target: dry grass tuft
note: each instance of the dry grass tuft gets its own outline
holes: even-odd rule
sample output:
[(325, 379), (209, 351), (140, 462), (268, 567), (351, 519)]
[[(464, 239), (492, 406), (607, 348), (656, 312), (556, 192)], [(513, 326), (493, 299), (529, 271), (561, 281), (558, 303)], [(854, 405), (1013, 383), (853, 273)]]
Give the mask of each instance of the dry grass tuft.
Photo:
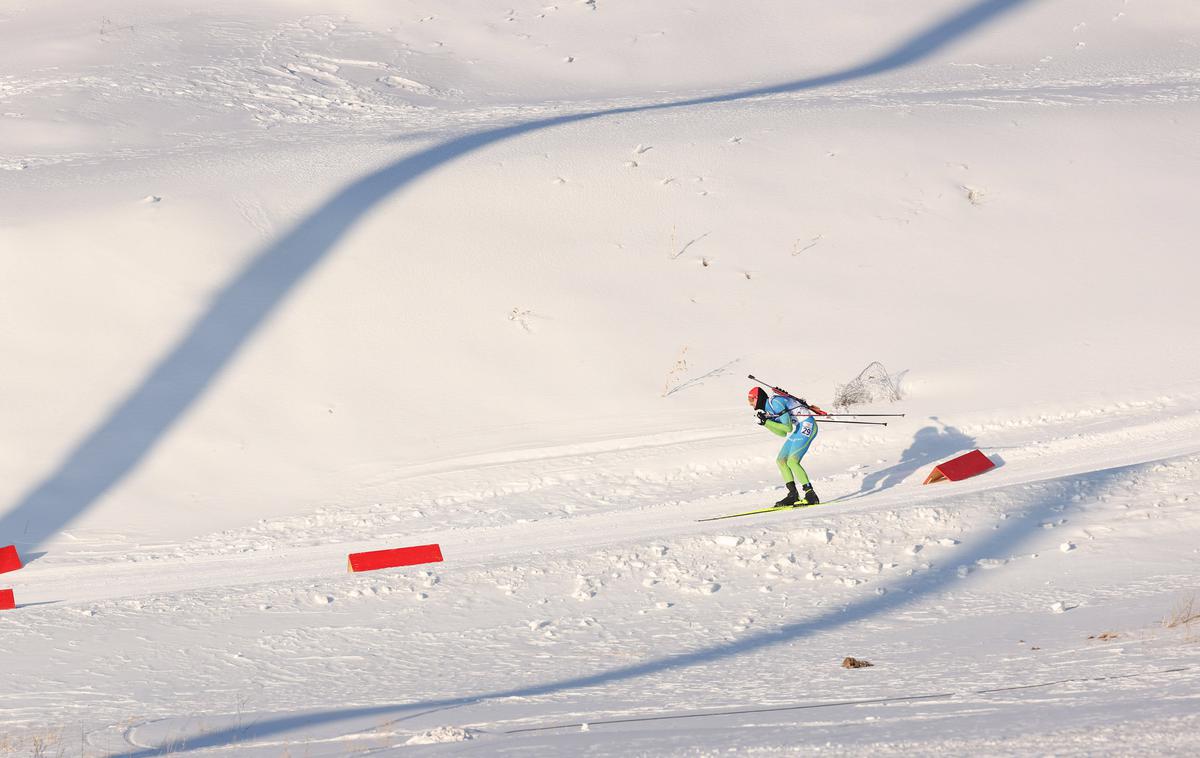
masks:
[(1177, 602), (1171, 612), (1162, 622), (1163, 628), (1173, 629), (1190, 625), (1200, 619), (1200, 606), (1197, 602), (1195, 593)]
[(63, 758), (66, 754), (66, 746), (62, 732), (49, 732), (44, 734), (27, 735), (24, 739), (12, 736), (6, 736), (0, 737), (0, 756), (29, 756), (29, 758)]

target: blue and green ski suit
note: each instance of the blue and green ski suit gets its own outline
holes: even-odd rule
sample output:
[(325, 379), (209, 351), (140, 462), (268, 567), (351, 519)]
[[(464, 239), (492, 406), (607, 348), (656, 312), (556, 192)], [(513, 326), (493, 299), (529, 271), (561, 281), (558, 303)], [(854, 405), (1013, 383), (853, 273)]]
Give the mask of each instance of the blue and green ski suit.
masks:
[(808, 485), (810, 481), (801, 461), (818, 432), (817, 423), (807, 407), (796, 399), (785, 395), (774, 395), (768, 399), (764, 409), (768, 416), (775, 418), (764, 421), (764, 426), (774, 433), (786, 438), (776, 461), (785, 483), (794, 481), (799, 485)]

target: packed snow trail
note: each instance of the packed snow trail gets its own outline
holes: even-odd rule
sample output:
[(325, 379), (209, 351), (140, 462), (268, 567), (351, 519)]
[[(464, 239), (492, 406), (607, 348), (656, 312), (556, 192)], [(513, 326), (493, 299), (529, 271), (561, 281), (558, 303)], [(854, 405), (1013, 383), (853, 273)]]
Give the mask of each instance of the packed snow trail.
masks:
[[(776, 498), (774, 486), (763, 487), (747, 477), (743, 488), (718, 490), (697, 498), (638, 504), (634, 501), (591, 512), (553, 515), (490, 525), (444, 523), (431, 529), (423, 516), (409, 529), (387, 519), (376, 523), (394, 534), (385, 543), (377, 532), (361, 541), (349, 541), (329, 528), (289, 536), (287, 524), (262, 526), (256, 535), (221, 534), (216, 556), (208, 549), (164, 544), (112, 556), (83, 549), (35, 561), (15, 579), (24, 603), (89, 603), (108, 599), (338, 576), (351, 552), (434, 542), (442, 544), (447, 563), (438, 570), (477, 569), (509, 563), (532, 554), (550, 556), (635, 541), (717, 532), (736, 525), (696, 520), (743, 510)], [(987, 490), (1025, 484), (1189, 454), (1198, 449), (1191, 440), (1200, 438), (1200, 413), (1187, 411), (1174, 415), (1160, 414), (1139, 423), (1120, 417), (1099, 423), (1086, 435), (1005, 448), (1003, 460), (1017, 463), (953, 485), (919, 486), (920, 479), (879, 491), (840, 492), (836, 503), (760, 517), (794, 521), (900, 508), (942, 505)], [(612, 469), (599, 450), (608, 449), (616, 462), (632, 451), (643, 464), (655, 456), (698, 461), (711, 457), (704, 447), (722, 448), (745, 438), (741, 433), (729, 437), (715, 432), (693, 435), (693, 442), (672, 441), (649, 445), (633, 440), (586, 447), (583, 455), (541, 449), (533, 460), (492, 465), (485, 475), (494, 482), (515, 479), (526, 466), (551, 479), (556, 471)], [(541, 491), (514, 494), (513, 499), (554, 500), (565, 497), (552, 486)], [(625, 472), (625, 482), (618, 476), (612, 488), (637, 487), (644, 481)], [(372, 509), (376, 517), (392, 509)], [(718, 469), (720, 480), (733, 475)], [(856, 480), (841, 480), (838, 488)]]
[[(625, 710), (584, 705), (599, 693), (645, 702), (677, 678), (689, 682), (689, 694), (706, 681), (704, 703), (668, 709), (678, 717), (722, 703), (734, 713), (713, 713), (715, 729), (738, 728), (737, 688), (753, 690), (753, 682), (738, 682), (733, 672), (711, 681), (712, 670), (807, 661), (810, 650), (872, 648), (890, 671), (887, 678), (825, 684), (811, 671), (790, 690), (750, 696), (758, 703), (787, 702), (766, 724), (795, 725), (780, 713), (859, 699), (858, 707), (909, 702), (903, 711), (876, 711), (885, 724), (955, 718), (956, 730), (981, 707), (1003, 709), (1005, 722), (1027, 721), (1033, 714), (1024, 703), (1029, 690), (1049, 690), (1038, 697), (1090, 703), (1054, 727), (1065, 729), (1111, 707), (1130, 707), (1129, 718), (1188, 714), (1200, 698), (1200, 664), (1193, 648), (1174, 646), (1163, 632), (1131, 632), (1120, 619), (1142, 616), (1147, 627), (1164, 598), (1189, 587), (1195, 576), (1178, 560), (1189, 551), (1200, 517), (1189, 505), (1200, 489), (1161, 511), (1159, 527), (1180, 535), (1168, 553), (1161, 539), (1135, 563), (1111, 560), (1138, 525), (1138, 504), (1178, 485), (1200, 487), (1200, 454), (1082, 474), (1039, 483), (999, 486), (881, 511), (867, 507), (785, 525), (776, 520), (734, 532), (737, 538), (690, 536), (619, 544), (607, 539), (600, 556), (609, 555), (573, 602), (591, 604), (629, 582), (620, 575), (660, 577), (644, 587), (652, 591), (671, 575), (666, 566), (686, 560), (695, 579), (685, 615), (703, 614), (704, 597), (725, 597), (741, 609), (724, 608), (721, 615), (766, 614), (774, 618), (716, 635), (668, 632), (685, 649), (622, 666), (594, 653), (579, 660), (593, 673), (547, 681), (534, 672), (517, 676), (528, 684), (493, 690), (475, 688), (464, 678), (452, 687), (426, 678), (413, 699), (385, 704), (363, 701), (345, 708), (275, 712), (268, 709), (215, 718), (154, 720), (127, 731), (128, 758), (158, 754), (161, 748), (267, 750), (302, 744), (314, 751), (364, 749), (376, 739), (395, 746), (435, 727), (489, 741), (512, 732), (566, 753), (577, 738), (549, 726), (609, 720), (608, 738), (635, 742), (650, 713), (662, 715), (663, 700)], [(841, 590), (789, 591), (778, 618), (766, 610), (773, 593), (753, 592), (753, 582), (790, 581), (787, 571), (827, 565), (818, 556), (873, 562), (871, 570), (842, 574)], [(1088, 601), (1053, 604), (1038, 580), (1047, 561), (1063, 563), (1064, 578), (1079, 561), (1088, 562), (1087, 588), (1067, 591)], [(471, 565), (438, 572), (441, 581), (428, 589), (454, 597), (469, 589), (468, 606), (475, 606), (489, 576), (505, 568)], [(579, 547), (564, 554), (531, 554), (522, 564), (534, 573), (524, 581), (555, 585), (564, 571), (578, 571)], [(950, 667), (938, 662), (939, 638), (965, 633), (991, 644)], [(550, 620), (529, 623), (530, 632), (551, 634), (550, 649), (582, 644), (551, 611)], [(1040, 604), (1043, 613), (1066, 613), (1067, 626), (1049, 634), (1028, 625)], [(673, 628), (626, 610), (619, 614), (628, 634)], [(1081, 629), (1116, 626), (1113, 638), (1130, 640), (1115, 647), (1085, 641)], [(1053, 530), (1065, 528), (1097, 543), (1038, 553), (1058, 542)], [(463, 637), (459, 656), (488, 656), (490, 641)], [(1032, 633), (1033, 651), (1052, 650), (1045, 655), (1013, 655)], [(695, 568), (730, 586), (706, 585)], [(899, 551), (905, 541), (924, 541), (923, 549)], [(906, 553), (909, 572), (890, 575)], [(525, 587), (517, 595), (535, 599), (542, 590)], [(1147, 691), (1172, 693), (1172, 697), (1142, 699)], [(617, 602), (637, 604), (641, 589)], [(792, 554), (807, 545), (807, 559)], [(502, 715), (519, 704), (516, 717)], [(1114, 540), (1115, 526), (1127, 533)], [(857, 547), (855, 533), (867, 538)]]
[[(844, 503), (735, 524), (696, 524), (695, 516), (759, 500), (775, 486), (731, 481), (728, 469), (687, 477), (629, 478), (629, 465), (660, 472), (671, 462), (717, 459), (750, 444), (743, 435), (691, 434), (687, 440), (605, 442), (603, 452), (532, 457), (515, 453), (478, 474), (494, 486), (530, 467), (547, 478), (580, 468), (693, 493), (692, 499), (653, 504), (636, 495), (591, 511), (500, 524), (474, 523), (405, 533), (411, 542), (439, 541), (447, 563), (360, 575), (343, 574), (346, 552), (374, 546), (334, 541), (303, 545), (285, 530), (278, 544), (235, 555), (173, 554), (171, 545), (131, 553), (119, 561), (102, 554), (52, 555), (36, 560), (17, 576), (22, 597), (35, 598), (15, 620), (33, 636), (48, 636), (64, 663), (72, 658), (70, 643), (103, 619), (107, 628), (137, 631), (106, 633), (107, 655), (83, 668), (102, 682), (110, 665), (165, 672), (182, 665), (205, 690), (255, 691), (238, 670), (273, 693), (231, 716), (180, 717), (179, 692), (167, 699), (173, 709), (116, 732), (107, 725), (123, 721), (92, 702), (88, 742), (112, 755), (142, 756), (180, 747), (271, 751), (302, 744), (330, 754), (416, 739), (429, 730), (489, 734), (582, 719), (637, 717), (683, 683), (697, 696), (679, 704), (682, 711), (779, 701), (781, 694), (736, 681), (735, 671), (817, 663), (806, 650), (883, 655), (879, 663), (903, 669), (902, 693), (969, 692), (1037, 683), (1030, 670), (999, 643), (959, 673), (928, 659), (933, 633), (1028, 639), (1024, 618), (1059, 606), (1075, 631), (1085, 616), (1091, 632), (1152, 625), (1170, 598), (1195, 580), (1182, 559), (1200, 522), (1191, 502), (1200, 496), (1199, 415), (1189, 408), (1105, 413), (1081, 424), (1073, 413), (1034, 428), (1018, 425), (986, 432), (994, 441), (1034, 440), (1003, 445), (1004, 466), (954, 485), (920, 486), (922, 472)], [(1127, 660), (1071, 654), (1067, 638), (1037, 639), (1035, 648), (1062, 649), (1055, 692), (1069, 692), (1071, 679), (1142, 674), (1189, 661), (1144, 630)], [(881, 690), (819, 677), (803, 693), (785, 692), (784, 702), (875, 699)], [(555, 501), (576, 485), (568, 483), (489, 497), (507, 514), (507, 500)], [(319, 709), (271, 671), (294, 671), (337, 707)], [(1091, 560), (1076, 589), (1045, 591), (1040, 576), (1072, 577), (1070, 567)], [(576, 737), (526, 734), (509, 736), (569, 753)], [(918, 709), (919, 719), (963, 713), (957, 698)], [(145, 656), (145, 639), (161, 639), (180, 653), (171, 661)], [(832, 480), (847, 493), (871, 477), (870, 467)], [(828, 464), (863, 451), (830, 438)], [(1197, 678), (1183, 671), (1176, 705), (1187, 703)], [(1099, 687), (1092, 697), (1125, 705), (1126, 692)], [(1135, 563), (1112, 560), (1125, 544), (1145, 553)], [(247, 631), (223, 630), (230, 618), (254, 619)], [(54, 673), (46, 684), (71, 688), (73, 676)], [(405, 652), (375, 672), (371, 659)], [(636, 739), (642, 728), (632, 724), (618, 740)], [(1098, 614), (1117, 605), (1119, 624)], [(1028, 718), (1022, 708), (1008, 708), (1009, 718)], [(461, 663), (444, 669), (448, 649)], [(1149, 719), (1170, 711), (1136, 710)], [(360, 686), (377, 693), (364, 701)]]

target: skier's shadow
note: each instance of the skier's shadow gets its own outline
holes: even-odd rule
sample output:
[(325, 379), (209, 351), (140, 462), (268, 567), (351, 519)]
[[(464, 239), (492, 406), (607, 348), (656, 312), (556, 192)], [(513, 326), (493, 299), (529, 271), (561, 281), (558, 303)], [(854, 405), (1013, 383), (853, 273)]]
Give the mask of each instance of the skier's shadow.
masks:
[(858, 494), (862, 494), (889, 489), (901, 483), (918, 470), (957, 453), (976, 448), (977, 444), (974, 438), (932, 416), (933, 424), (923, 427), (915, 433), (912, 444), (902, 452), (898, 463), (870, 474), (864, 478)]

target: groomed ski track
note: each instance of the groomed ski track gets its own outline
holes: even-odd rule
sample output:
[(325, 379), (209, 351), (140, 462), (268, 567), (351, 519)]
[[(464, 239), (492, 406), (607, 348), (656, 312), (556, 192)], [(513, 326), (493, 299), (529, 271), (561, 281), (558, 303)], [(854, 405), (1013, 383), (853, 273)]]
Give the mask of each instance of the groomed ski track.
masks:
[[(827, 508), (763, 514), (732, 521), (698, 523), (696, 519), (753, 507), (778, 496), (771, 474), (771, 458), (729, 458), (729, 449), (771, 452), (773, 440), (735, 428), (702, 430), (473, 457), (474, 475), (491, 483), (478, 486), (481, 496), (447, 509), (469, 522), (488, 511), (488, 496), (521, 499), (522, 485), (507, 493), (501, 482), (513, 482), (537, 469), (543, 486), (528, 491), (527, 500), (569, 499), (580, 481), (593, 481), (590, 491), (644, 489), (642, 495), (608, 498), (612, 504), (574, 513), (520, 519), (514, 523), (447, 524), (455, 518), (422, 518), (404, 529), (392, 524), (373, 537), (339, 539), (337, 524), (315, 531), (330, 536), (324, 541), (284, 521), (251, 534), (225, 533), (185, 544), (158, 544), (133, 551), (82, 545), (78, 551), (57, 549), (48, 559), (35, 560), (15, 579), (23, 604), (89, 604), (107, 600), (276, 583), (343, 580), (349, 552), (439, 542), (446, 562), (429, 568), (445, 573), (521, 564), (530, 556), (548, 557), (561, 553), (679, 537), (799, 526), (812, 520), (835, 525), (848, 516), (925, 506), (953, 508), (958, 501), (988, 493), (1008, 493), (1015, 504), (1025, 486), (1062, 478), (1072, 478), (1200, 453), (1200, 411), (1153, 408), (1151, 413), (1115, 411), (1098, 416), (1084, 435), (1075, 419), (1070, 434), (1055, 437), (1056, 422), (1014, 425), (1008, 434), (1031, 441), (985, 449), (1001, 462), (1000, 468), (966, 482), (920, 486), (928, 465), (897, 485), (873, 491), (857, 491), (859, 477), (836, 476), (823, 482), (820, 474), (828, 459), (844, 458), (853, 446), (826, 430), (808, 462), (824, 498), (845, 498)], [(642, 471), (658, 461), (668, 468), (680, 460), (719, 460), (710, 466), (687, 466), (659, 477)], [(429, 469), (461, 468), (463, 461), (430, 464)], [(382, 505), (370, 509), (376, 515), (392, 510)], [(430, 504), (422, 510), (435, 515), (440, 506)], [(417, 482), (436, 474), (413, 474)]]
[[(1038, 749), (1046, 732), (1067, 743), (1079, 739), (1083, 725), (1120, 707), (1129, 723), (1141, 721), (1165, 752), (1187, 744), (1195, 718), (1178, 719), (1193, 704), (1198, 671), (1188, 652), (1144, 631), (1119, 635), (1123, 642), (1109, 648), (1083, 639), (1119, 614), (1151, 619), (1167, 597), (1191, 587), (1193, 578), (1177, 553), (1149, 562), (1094, 564), (1084, 580), (1061, 575), (1064, 587), (1082, 580), (1096, 607), (1054, 603), (1067, 642), (1056, 646), (1026, 625), (1061, 589), (1039, 587), (1057, 553), (1038, 560), (1036, 542), (1058, 544), (1058, 531), (1092, 538), (1116, 527), (1138, 531), (1137, 518), (1162, 518), (1153, 529), (1190, 529), (1189, 495), (1168, 496), (1168, 509), (1156, 493), (1184, 492), (1200, 483), (1200, 415), (1195, 409), (1152, 405), (963, 428), (989, 435), (999, 468), (967, 482), (923, 487), (923, 469), (884, 489), (854, 494), (862, 476), (828, 476), (827, 491), (852, 498), (827, 508), (703, 524), (693, 518), (755, 503), (777, 491), (773, 484), (755, 487), (713, 462), (765, 442), (739, 430), (694, 431), (555, 449), (497, 454), (482, 468), (497, 490), (467, 503), (482, 512), (488, 500), (515, 497), (551, 502), (558, 480), (585, 469), (656, 491), (662, 502), (644, 503), (631, 494), (600, 510), (499, 524), (433, 528), (404, 534), (410, 543), (441, 542), (447, 563), (392, 572), (461, 596), (451, 606), (485, 613), (508, 576), (566, 574), (593, 565), (575, 596), (552, 599), (552, 607), (577, 605), (589, 625), (590, 596), (617, 591), (604, 572), (648, 555), (679, 557), (689, 574), (683, 619), (703, 617), (707, 594), (719, 591), (695, 569), (712, 554), (711, 572), (730, 571), (731, 582), (708, 612), (757, 606), (738, 571), (753, 551), (815, 539), (824, 555), (854, 570), (855, 563), (899, 556), (897, 537), (926, 544), (910, 571), (864, 585), (846, 575), (832, 585), (803, 582), (786, 587), (795, 609), (774, 620), (768, 604), (757, 609), (771, 622), (757, 628), (750, 616), (726, 620), (742, 632), (710, 634), (717, 621), (678, 635), (676, 652), (646, 661), (616, 639), (607, 657), (572, 650), (566, 621), (528, 596), (530, 632), (562, 635), (563, 646), (547, 648), (583, 663), (539, 674), (535, 641), (529, 670), (499, 684), (420, 687), (416, 699), (345, 695), (345, 704), (321, 710), (271, 705), (225, 715), (151, 716), (89, 732), (86, 744), (126, 758), (174, 752), (267, 755), (302, 745), (313, 754), (406, 754), (447, 741), (481, 755), (502, 748), (567, 754), (595, 744), (606, 750), (635, 750), (641, 739), (660, 739), (678, 718), (723, 745), (776, 744), (801, 722), (812, 740), (846, 733), (846, 724), (880, 720), (871, 740), (920, 725), (956, 749), (1018, 754)], [(80, 606), (111, 608), (96, 598), (160, 597), (145, 606), (199, 607), (223, 596), (236, 608), (313, 591), (351, 601), (355, 592), (341, 571), (347, 551), (392, 545), (368, 544), (353, 541), (259, 549), (236, 555), (185, 554), (179, 557), (111, 560), (41, 570), (38, 584)], [(760, 670), (775, 656), (802, 648), (805, 659), (829, 648), (857, 653), (868, 639), (874, 649), (897, 630), (910, 658), (878, 678), (818, 674), (788, 691), (770, 693), (707, 671)], [(940, 662), (941, 645), (964, 636), (1013, 638), (1025, 653), (992, 644), (959, 669)], [(461, 638), (464, 655), (487, 656), (497, 632), (476, 620), (470, 630), (440, 631)], [(513, 495), (500, 486), (528, 465), (541, 466), (542, 489)], [(336, 649), (311, 655), (328, 667), (361, 651), (339, 635)], [(421, 628), (406, 631), (404, 655), (419, 661), (430, 634)], [(661, 475), (683, 455), (710, 462), (703, 473)], [(828, 459), (837, 460), (867, 440), (827, 436)], [(647, 598), (622, 597), (622, 630), (638, 629), (637, 605)], [(988, 725), (997, 713), (1029, 736), (1003, 736)], [(651, 693), (672, 693), (675, 676), (685, 683), (685, 698), (656, 703)], [(1072, 719), (1060, 723), (1044, 702), (1070, 703)], [(322, 639), (338, 627), (319, 626), (299, 637)], [(380, 608), (410, 599), (393, 593)], [(414, 618), (439, 625), (427, 612)]]

